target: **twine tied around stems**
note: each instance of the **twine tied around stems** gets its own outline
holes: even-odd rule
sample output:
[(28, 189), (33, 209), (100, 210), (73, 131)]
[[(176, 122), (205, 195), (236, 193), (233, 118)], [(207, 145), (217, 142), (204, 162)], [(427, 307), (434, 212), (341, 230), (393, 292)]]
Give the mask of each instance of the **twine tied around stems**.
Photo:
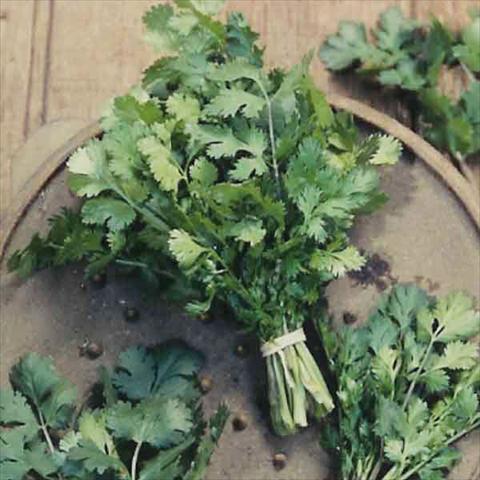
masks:
[(261, 351), (264, 358), (275, 354), (280, 352), (289, 346), (302, 342), (306, 341), (306, 337), (303, 328), (298, 329), (287, 333), (268, 342), (264, 343), (261, 347)]

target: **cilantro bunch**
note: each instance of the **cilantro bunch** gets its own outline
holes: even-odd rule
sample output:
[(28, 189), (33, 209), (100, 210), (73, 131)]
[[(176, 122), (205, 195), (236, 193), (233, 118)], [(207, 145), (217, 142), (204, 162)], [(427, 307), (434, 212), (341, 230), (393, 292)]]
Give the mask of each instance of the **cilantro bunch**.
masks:
[(337, 385), (337, 417), (324, 432), (323, 443), (336, 454), (342, 480), (405, 480), (409, 479), (430, 480), (445, 478), (444, 474), (459, 460), (460, 454), (451, 444), (480, 425), (480, 367), (477, 346), (471, 338), (480, 332), (480, 314), (475, 311), (472, 299), (462, 293), (453, 293), (437, 300), (429, 297), (417, 287), (408, 285), (395, 287), (390, 294), (384, 297), (365, 325), (359, 328), (344, 328), (337, 333), (325, 323), (320, 323), (319, 328)]
[[(434, 18), (428, 27), (405, 17), (398, 7), (390, 7), (380, 17), (378, 28), (372, 31), (375, 42), (369, 41), (363, 24), (352, 22), (341, 22), (337, 33), (328, 37), (320, 49), (319, 54), (326, 67), (334, 72), (350, 69), (387, 87), (397, 88), (403, 92), (414, 115), (414, 123), (430, 142), (438, 148), (448, 152), (464, 173), (469, 175), (465, 159), (480, 153), (480, 84), (478, 77), (480, 70), (480, 15), (473, 11), (471, 23), (464, 28), (460, 35), (456, 35)], [(460, 64), (466, 75), (468, 85), (457, 100), (451, 99), (442, 93), (439, 82), (441, 71)]]
[(224, 427), (228, 414), (227, 409), (222, 405), (207, 424), (203, 421), (199, 401), (200, 393), (194, 378), (203, 361), (200, 354), (182, 345), (166, 344), (147, 350), (142, 347), (133, 347), (120, 354), (118, 367), (112, 372), (101, 370), (102, 399), (92, 408), (78, 410), (76, 406), (76, 388), (66, 379), (59, 376), (51, 359), (32, 353), (22, 358), (11, 370), (11, 382), (13, 389), (0, 389), (0, 475), (4, 480), (21, 480), (25, 478), (64, 479), (97, 479), (151, 480), (166, 479), (199, 480), (203, 477), (211, 455)]
[[(240, 14), (230, 14), (226, 26), (209, 16), (222, 2), (177, 0), (175, 9), (166, 5), (155, 6), (144, 16), (148, 40), (163, 53), (170, 52), (145, 71), (142, 85), (114, 100), (102, 120), (104, 135), (87, 143), (68, 159), (69, 186), (84, 202), (79, 215), (67, 212), (53, 220), (52, 230), (45, 238), (35, 237), (27, 248), (14, 254), (9, 267), (27, 274), (34, 269), (84, 258), (88, 261), (87, 274), (114, 263), (152, 278), (167, 278), (180, 286), (190, 314), (202, 315), (209, 311), (215, 299), (228, 304), (243, 328), (256, 334), (261, 342), (268, 342), (300, 328), (315, 312), (329, 281), (363, 265), (364, 259), (346, 236), (357, 214), (370, 212), (384, 202), (385, 196), (380, 192), (377, 166), (395, 164), (401, 149), (398, 141), (378, 134), (361, 139), (349, 114), (333, 113), (308, 73), (311, 55), (287, 71), (262, 69), (262, 51), (256, 44), (257, 37)], [(266, 360), (273, 430), (284, 436), (307, 424), (307, 416), (320, 417), (333, 408), (332, 400), (316, 362), (303, 341), (270, 355)]]

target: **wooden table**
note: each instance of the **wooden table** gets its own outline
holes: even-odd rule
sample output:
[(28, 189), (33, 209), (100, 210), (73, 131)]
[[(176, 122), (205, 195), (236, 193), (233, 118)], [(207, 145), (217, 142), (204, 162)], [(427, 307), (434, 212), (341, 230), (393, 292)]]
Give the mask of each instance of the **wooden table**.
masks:
[[(112, 96), (123, 93), (131, 85), (139, 80), (142, 69), (151, 63), (155, 56), (150, 47), (143, 42), (141, 16), (148, 7), (156, 2), (149, 0), (0, 0), (0, 79), (1, 93), (0, 116), (0, 216), (15, 198), (15, 194), (22, 177), (22, 166), (15, 163), (14, 154), (34, 132), (47, 123), (64, 119), (77, 118), (87, 123), (100, 115), (103, 107)], [(468, 18), (468, 9), (480, 3), (471, 0), (230, 0), (225, 11), (238, 10), (243, 12), (256, 30), (261, 33), (261, 41), (266, 47), (266, 63), (287, 66), (298, 61), (309, 48), (317, 48), (326, 36), (336, 30), (338, 22), (342, 19), (361, 21), (372, 27), (380, 12), (390, 5), (398, 4), (407, 15), (426, 20), (432, 13), (455, 28), (463, 26)], [(332, 81), (317, 58), (312, 66), (317, 81), (324, 90), (354, 96), (385, 110), (408, 123), (408, 116), (393, 99), (381, 94), (373, 88), (360, 87), (353, 78)], [(33, 155), (30, 162), (37, 162)]]

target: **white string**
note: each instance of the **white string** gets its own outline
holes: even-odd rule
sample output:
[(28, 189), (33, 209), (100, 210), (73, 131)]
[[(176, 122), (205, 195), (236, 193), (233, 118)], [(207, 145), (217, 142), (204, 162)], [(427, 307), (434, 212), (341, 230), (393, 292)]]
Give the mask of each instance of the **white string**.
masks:
[(306, 337), (302, 327), (292, 332), (290, 332), (282, 336), (276, 338), (268, 342), (264, 343), (261, 347), (262, 356), (267, 357), (279, 352), (283, 350), (287, 347), (306, 340)]

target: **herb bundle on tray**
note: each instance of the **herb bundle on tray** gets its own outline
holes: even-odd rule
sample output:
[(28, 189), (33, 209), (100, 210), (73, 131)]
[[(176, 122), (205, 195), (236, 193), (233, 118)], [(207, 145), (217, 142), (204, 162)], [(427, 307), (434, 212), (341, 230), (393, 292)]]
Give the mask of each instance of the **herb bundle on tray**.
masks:
[(79, 213), (65, 211), (52, 220), (52, 228), (45, 238), (36, 236), (25, 250), (14, 253), (9, 267), (25, 275), (36, 269), (83, 259), (90, 275), (112, 264), (154, 280), (170, 283), (187, 301), (187, 311), (198, 316), (208, 312), (215, 300), (227, 303), (244, 329), (258, 335), (267, 364), (269, 400), (274, 431), (285, 436), (306, 425), (308, 416), (319, 418), (333, 409), (333, 402), (316, 362), (307, 347), (301, 325), (315, 313), (329, 281), (363, 265), (364, 259), (346, 236), (357, 214), (368, 213), (383, 204), (386, 196), (380, 192), (377, 166), (395, 164), (401, 150), (398, 141), (378, 134), (361, 139), (350, 116), (342, 112), (334, 114), (308, 73), (311, 54), (289, 70), (263, 70), (262, 50), (256, 44), (257, 36), (238, 12), (230, 15), (225, 25), (212, 18), (223, 2), (176, 0), (176, 9), (166, 5), (155, 6), (144, 16), (148, 40), (163, 53), (170, 52), (145, 71), (143, 82), (127, 95), (115, 99), (101, 122), (105, 134), (83, 146), (68, 159), (70, 189), (85, 200)]

